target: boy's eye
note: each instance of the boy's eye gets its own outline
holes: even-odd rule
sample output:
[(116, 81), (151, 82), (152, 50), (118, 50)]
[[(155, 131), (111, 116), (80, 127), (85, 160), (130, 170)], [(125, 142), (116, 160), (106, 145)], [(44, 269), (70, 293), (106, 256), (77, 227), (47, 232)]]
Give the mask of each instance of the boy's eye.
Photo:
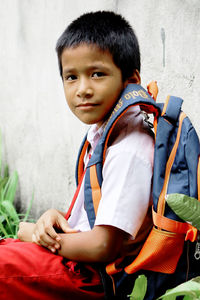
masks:
[(77, 78), (77, 76), (73, 75), (67, 75), (65, 78), (65, 80), (70, 81), (76, 80)]
[(105, 73), (101, 72), (95, 72), (92, 74), (93, 75), (91, 76), (96, 78), (105, 76)]

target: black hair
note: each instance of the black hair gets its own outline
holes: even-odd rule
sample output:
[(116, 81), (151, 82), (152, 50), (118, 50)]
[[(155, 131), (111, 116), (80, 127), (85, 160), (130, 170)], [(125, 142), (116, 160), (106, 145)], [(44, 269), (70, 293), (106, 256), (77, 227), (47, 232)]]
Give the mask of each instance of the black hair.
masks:
[(58, 58), (60, 73), (62, 77), (62, 71), (61, 56), (65, 48), (76, 47), (81, 44), (96, 45), (103, 51), (109, 51), (113, 58), (113, 60), (117, 67), (121, 69), (122, 77), (124, 81), (130, 77), (136, 68), (140, 73), (140, 52), (137, 38), (130, 24), (120, 15), (110, 11), (98, 11), (84, 14), (72, 22), (65, 30), (58, 40), (56, 47)]

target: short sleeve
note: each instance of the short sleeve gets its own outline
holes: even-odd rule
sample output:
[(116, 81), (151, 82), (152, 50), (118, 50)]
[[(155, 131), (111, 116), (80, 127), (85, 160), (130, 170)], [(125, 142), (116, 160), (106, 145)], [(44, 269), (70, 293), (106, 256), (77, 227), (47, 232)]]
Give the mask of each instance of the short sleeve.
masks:
[(153, 144), (152, 139), (148, 137), (148, 141), (146, 145), (140, 145), (132, 149), (127, 148), (125, 144), (119, 152), (120, 143), (109, 150), (103, 169), (103, 182), (101, 190), (102, 196), (99, 206), (96, 218), (95, 225), (108, 225), (116, 227), (126, 232), (135, 237), (142, 224), (150, 204), (150, 200), (152, 176), (152, 159), (151, 155), (153, 151)]

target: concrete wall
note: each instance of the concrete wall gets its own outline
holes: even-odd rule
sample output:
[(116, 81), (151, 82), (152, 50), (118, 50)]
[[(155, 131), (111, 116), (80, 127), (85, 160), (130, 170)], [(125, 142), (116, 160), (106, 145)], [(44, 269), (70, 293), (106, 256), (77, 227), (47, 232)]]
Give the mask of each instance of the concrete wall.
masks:
[(112, 0), (108, 1), (104, 0), (0, 0), (0, 127), (3, 137), (3, 149), (4, 159), (9, 165), (11, 172), (16, 169), (19, 174), (19, 185), (17, 197), (17, 203), (22, 209), (26, 208), (34, 190), (34, 200), (32, 212), (33, 217), (38, 216), (49, 207), (56, 207), (60, 209), (66, 209), (72, 197), (74, 190), (74, 167), (79, 144), (87, 128), (72, 116), (66, 105), (61, 81), (58, 72), (56, 55), (54, 50), (56, 41), (69, 22), (84, 12), (108, 9), (123, 14), (133, 26), (138, 36), (141, 47), (142, 65), (142, 83), (144, 87), (152, 79), (157, 80), (160, 88), (159, 101), (163, 100), (168, 93), (185, 97), (184, 109), (191, 118), (199, 133), (199, 123), (200, 65), (200, 0), (170, 0), (166, 1), (156, 0)]

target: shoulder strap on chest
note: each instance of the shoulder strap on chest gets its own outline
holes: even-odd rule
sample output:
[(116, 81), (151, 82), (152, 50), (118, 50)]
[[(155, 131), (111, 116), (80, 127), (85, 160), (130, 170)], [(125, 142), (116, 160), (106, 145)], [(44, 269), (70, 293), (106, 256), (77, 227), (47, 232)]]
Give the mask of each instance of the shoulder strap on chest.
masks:
[[(157, 118), (161, 111), (161, 107), (155, 102), (149, 94), (142, 86), (135, 84), (129, 84), (123, 92), (120, 98), (116, 104), (107, 121), (104, 128), (104, 132), (101, 139), (98, 144), (92, 157), (88, 165), (89, 168), (90, 166), (104, 161), (107, 144), (109, 137), (117, 122), (128, 109), (131, 106), (140, 105), (141, 109), (148, 113), (152, 113)], [(81, 145), (78, 156), (76, 167), (76, 178), (77, 184), (80, 179), (84, 169), (83, 164), (83, 159), (86, 152), (88, 148), (87, 135), (86, 135)]]
[(89, 146), (89, 142), (87, 140), (87, 134), (86, 134), (83, 140), (79, 150), (78, 157), (76, 164), (76, 171), (75, 175), (77, 187), (81, 179), (82, 175), (84, 171), (84, 157), (87, 150)]
[(104, 162), (105, 157), (105, 153), (110, 135), (112, 132), (115, 126), (118, 121), (129, 108), (129, 107), (139, 105), (143, 111), (153, 114), (157, 117), (160, 113), (160, 108), (157, 104), (151, 97), (148, 93), (142, 86), (135, 84), (129, 84), (123, 92), (119, 100), (115, 106), (106, 123), (104, 127), (104, 132), (100, 141), (97, 146), (88, 166), (101, 162)]
[[(85, 178), (85, 208), (87, 213), (91, 228), (95, 225), (94, 224), (98, 207), (101, 196), (102, 174), (102, 169), (104, 161), (109, 138), (115, 126), (118, 121), (128, 109), (129, 107), (139, 105), (142, 109), (148, 113), (152, 113), (157, 118), (160, 113), (160, 107), (156, 103), (150, 96), (146, 90), (139, 85), (133, 84), (129, 84), (122, 94), (121, 97), (115, 106), (104, 127), (104, 131), (102, 136), (87, 166)], [(80, 157), (79, 161), (78, 165), (80, 165)]]

